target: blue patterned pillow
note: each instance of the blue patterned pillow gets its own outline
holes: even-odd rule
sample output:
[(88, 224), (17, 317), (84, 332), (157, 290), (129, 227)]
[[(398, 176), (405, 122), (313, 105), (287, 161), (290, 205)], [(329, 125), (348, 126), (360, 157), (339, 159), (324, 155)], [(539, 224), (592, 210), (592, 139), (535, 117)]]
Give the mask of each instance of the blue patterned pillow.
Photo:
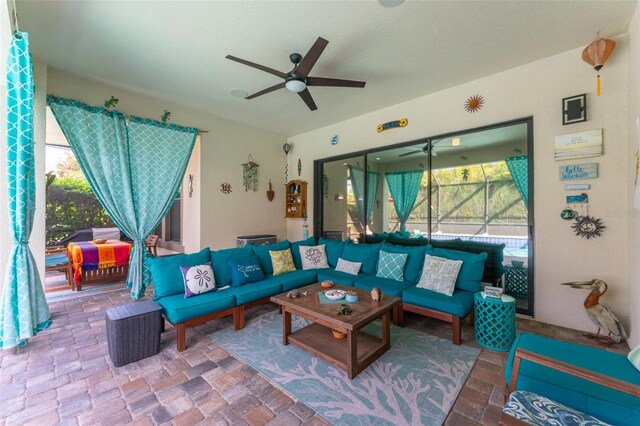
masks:
[(249, 256), (251, 257), (236, 259), (229, 259), (227, 263), (231, 274), (231, 287), (237, 287), (250, 283), (260, 281), (264, 279), (264, 274), (257, 256)]
[(379, 258), (378, 269), (376, 277), (392, 279), (398, 281), (404, 281), (404, 268), (407, 261), (408, 255), (407, 253), (391, 253), (381, 250)]
[(183, 277), (185, 292), (185, 298), (217, 290), (214, 276), (211, 264), (211, 262), (206, 264), (194, 266), (180, 266)]

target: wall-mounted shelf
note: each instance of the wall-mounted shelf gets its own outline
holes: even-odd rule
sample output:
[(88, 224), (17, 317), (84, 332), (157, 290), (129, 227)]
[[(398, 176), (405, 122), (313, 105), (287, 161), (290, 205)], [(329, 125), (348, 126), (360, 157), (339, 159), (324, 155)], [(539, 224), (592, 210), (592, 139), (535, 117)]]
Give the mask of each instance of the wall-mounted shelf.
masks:
[(285, 185), (285, 218), (303, 218), (307, 207), (307, 182), (299, 180), (292, 180)]

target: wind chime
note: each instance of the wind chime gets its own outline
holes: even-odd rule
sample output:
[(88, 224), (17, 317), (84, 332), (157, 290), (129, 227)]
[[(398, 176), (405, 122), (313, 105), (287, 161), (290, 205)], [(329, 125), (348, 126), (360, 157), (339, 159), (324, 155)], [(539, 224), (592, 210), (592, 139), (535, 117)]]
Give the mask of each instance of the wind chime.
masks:
[(285, 175), (285, 183), (289, 182), (288, 181), (288, 156), (290, 151), (292, 147), (289, 143), (285, 143), (283, 146), (283, 150), (284, 150), (286, 156)]
[[(560, 214), (561, 218), (567, 221), (573, 221), (571, 227), (576, 236), (588, 239), (595, 238), (601, 236), (606, 226), (604, 226), (602, 219), (594, 217), (589, 215), (589, 199), (587, 194), (582, 194), (578, 196), (567, 196), (567, 206)], [(580, 214), (576, 209), (578, 205), (584, 214)]]
[(596, 92), (597, 96), (601, 96), (601, 90), (600, 71), (616, 46), (616, 42), (612, 39), (598, 38), (599, 32), (597, 38), (582, 51), (582, 59), (596, 70), (597, 74)]
[(243, 185), (246, 191), (252, 190), (253, 192), (257, 191), (258, 184), (258, 180), (257, 176), (258, 170), (259, 165), (253, 161), (252, 155), (249, 155), (248, 162), (242, 164), (243, 168)]

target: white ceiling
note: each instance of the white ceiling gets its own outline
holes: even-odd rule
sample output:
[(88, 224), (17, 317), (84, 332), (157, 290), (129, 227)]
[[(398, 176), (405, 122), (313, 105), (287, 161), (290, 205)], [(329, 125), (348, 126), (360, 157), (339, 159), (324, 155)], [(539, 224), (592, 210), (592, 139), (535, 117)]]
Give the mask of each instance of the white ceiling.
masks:
[[(408, 1), (395, 8), (384, 8), (375, 1), (227, 1), (18, 1), (17, 6), (21, 28), (29, 32), (33, 54), (43, 59), (53, 68), (182, 104), (240, 122), (290, 135), (294, 135), (453, 86), (577, 47), (588, 44), (599, 30), (604, 37), (625, 33), (636, 2), (514, 1)], [(252, 100), (231, 97), (231, 89), (243, 89), (252, 93), (281, 82), (279, 78), (225, 59), (225, 55), (230, 54), (286, 72), (292, 68), (287, 55), (293, 52), (305, 54), (319, 35), (330, 42), (310, 75), (367, 81), (365, 89), (311, 87), (311, 92), (318, 107), (318, 111), (310, 112), (298, 96), (283, 89)]]

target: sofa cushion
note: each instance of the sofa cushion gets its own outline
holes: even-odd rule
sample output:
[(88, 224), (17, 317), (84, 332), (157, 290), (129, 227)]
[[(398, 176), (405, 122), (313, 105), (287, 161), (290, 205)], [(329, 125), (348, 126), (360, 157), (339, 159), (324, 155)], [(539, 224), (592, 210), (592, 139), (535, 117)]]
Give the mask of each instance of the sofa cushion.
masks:
[(390, 253), (380, 249), (376, 276), (380, 278), (386, 278), (398, 281), (404, 281), (404, 271), (408, 256), (406, 253)]
[(355, 244), (349, 241), (345, 246), (341, 257), (346, 260), (353, 262), (362, 262), (362, 272), (373, 275), (376, 273), (376, 268), (381, 244)]
[(274, 280), (278, 282), (282, 285), (282, 292), (286, 292), (291, 290), (297, 288), (312, 284), (317, 282), (317, 276), (318, 270), (297, 270), (297, 271), (288, 273), (282, 275), (274, 276)]
[(522, 421), (526, 424), (536, 426), (547, 426), (551, 424), (562, 425), (611, 426), (607, 423), (605, 423), (594, 417), (540, 395), (525, 391), (514, 391), (510, 395), (508, 400), (503, 409), (503, 412)]
[(324, 244), (327, 257), (329, 265), (334, 268), (336, 267), (338, 260), (342, 255), (346, 242), (342, 241), (330, 240), (324, 238), (320, 238), (318, 244)]
[(224, 290), (235, 296), (236, 304), (238, 306), (275, 295), (281, 293), (281, 285), (276, 278), (279, 278), (277, 277), (270, 276), (263, 280), (238, 287), (232, 287), (227, 290)]
[(335, 271), (357, 276), (359, 274), (362, 267), (362, 262), (351, 262), (341, 258), (339, 258)]
[(381, 278), (369, 275), (360, 278), (355, 281), (354, 287), (366, 290), (371, 290), (376, 287), (380, 289), (382, 293), (390, 296), (401, 297), (403, 290), (414, 284), (414, 283), (406, 281), (396, 281), (395, 279)]
[(425, 255), (425, 251), (428, 246), (403, 246), (391, 244), (384, 242), (380, 249), (390, 253), (406, 253), (408, 256), (404, 272), (404, 279), (408, 281), (415, 282), (419, 280), (421, 273)]
[(429, 290), (419, 288), (412, 286), (402, 292), (402, 298), (404, 303), (451, 314), (460, 317), (464, 317), (473, 309), (474, 299), (474, 293), (462, 290), (455, 289), (453, 295), (449, 296)]
[(214, 277), (211, 262), (207, 262), (206, 264), (194, 266), (180, 266), (183, 277), (184, 285), (184, 297), (186, 298), (216, 290), (215, 278)]
[[(523, 390), (543, 395), (553, 400), (589, 414), (611, 424), (629, 424), (629, 419), (640, 418), (640, 399), (596, 384), (522, 359), (517, 384), (517, 390)], [(626, 359), (625, 355), (591, 347), (569, 343), (522, 332), (515, 340), (508, 358), (505, 370), (506, 381), (510, 383), (513, 360), (516, 348), (523, 349), (640, 386), (640, 373)]]
[(253, 249), (248, 245), (247, 247), (226, 249), (214, 251), (211, 252), (211, 259), (213, 266), (214, 274), (217, 285), (222, 286), (229, 285), (231, 282), (231, 273), (227, 264), (228, 259), (240, 259), (249, 257), (253, 255)]
[(300, 246), (311, 246), (315, 245), (315, 237), (312, 236), (305, 240), (290, 243), (292, 255), (296, 269), (302, 269), (302, 264), (301, 257), (299, 249)]
[(273, 272), (272, 260), (270, 255), (270, 251), (280, 251), (285, 250), (290, 248), (290, 244), (288, 240), (284, 240), (284, 241), (272, 244), (264, 245), (250, 245), (254, 253), (258, 258), (261, 267), (265, 274), (272, 274)]
[(180, 294), (183, 299), (185, 290), (182, 272), (179, 266), (195, 266), (205, 264), (209, 262), (209, 255), (210, 249), (207, 247), (199, 252), (191, 254), (183, 254), (172, 256), (150, 257), (146, 260), (149, 268), (154, 286), (154, 300), (158, 300), (159, 298), (176, 294)]
[(438, 248), (434, 248), (425, 252), (428, 254), (453, 260), (461, 260), (463, 263), (460, 269), (456, 283), (456, 288), (472, 292), (476, 292), (481, 290), (481, 285), (485, 262), (487, 258), (487, 253), (483, 252), (478, 254), (456, 250)]
[(328, 280), (333, 282), (337, 284), (348, 286), (353, 286), (355, 281), (359, 279), (368, 275), (361, 273), (357, 275), (353, 275), (342, 272), (336, 271), (332, 269), (325, 269), (321, 270), (318, 270), (317, 281), (320, 282)]
[(482, 281), (493, 284), (500, 280), (504, 273), (504, 269), (503, 265), (504, 259), (504, 252), (505, 244), (497, 244), (467, 240), (458, 239), (449, 240), (432, 240), (431, 244), (435, 248), (441, 248), (465, 251), (478, 254), (481, 253), (487, 253)]
[(408, 246), (424, 246), (429, 245), (429, 240), (425, 237), (421, 236), (413, 238), (396, 236), (391, 234), (386, 240), (389, 244)]
[(262, 281), (265, 277), (264, 273), (261, 268), (260, 262), (256, 256), (250, 256), (250, 257), (238, 259), (229, 259), (227, 262), (232, 278), (231, 283), (232, 288), (255, 282)]
[(171, 323), (175, 324), (216, 312), (235, 307), (235, 298), (229, 289), (219, 291), (201, 294), (196, 297), (185, 298), (183, 294), (177, 294), (160, 298), (157, 301), (162, 307), (167, 318)]
[(329, 266), (324, 243), (316, 246), (300, 246), (299, 248), (303, 270), (317, 269), (324, 268), (329, 268)]
[(447, 259), (435, 256), (426, 255), (422, 275), (416, 287), (433, 291), (450, 296), (453, 294), (458, 274), (462, 265), (462, 261)]

